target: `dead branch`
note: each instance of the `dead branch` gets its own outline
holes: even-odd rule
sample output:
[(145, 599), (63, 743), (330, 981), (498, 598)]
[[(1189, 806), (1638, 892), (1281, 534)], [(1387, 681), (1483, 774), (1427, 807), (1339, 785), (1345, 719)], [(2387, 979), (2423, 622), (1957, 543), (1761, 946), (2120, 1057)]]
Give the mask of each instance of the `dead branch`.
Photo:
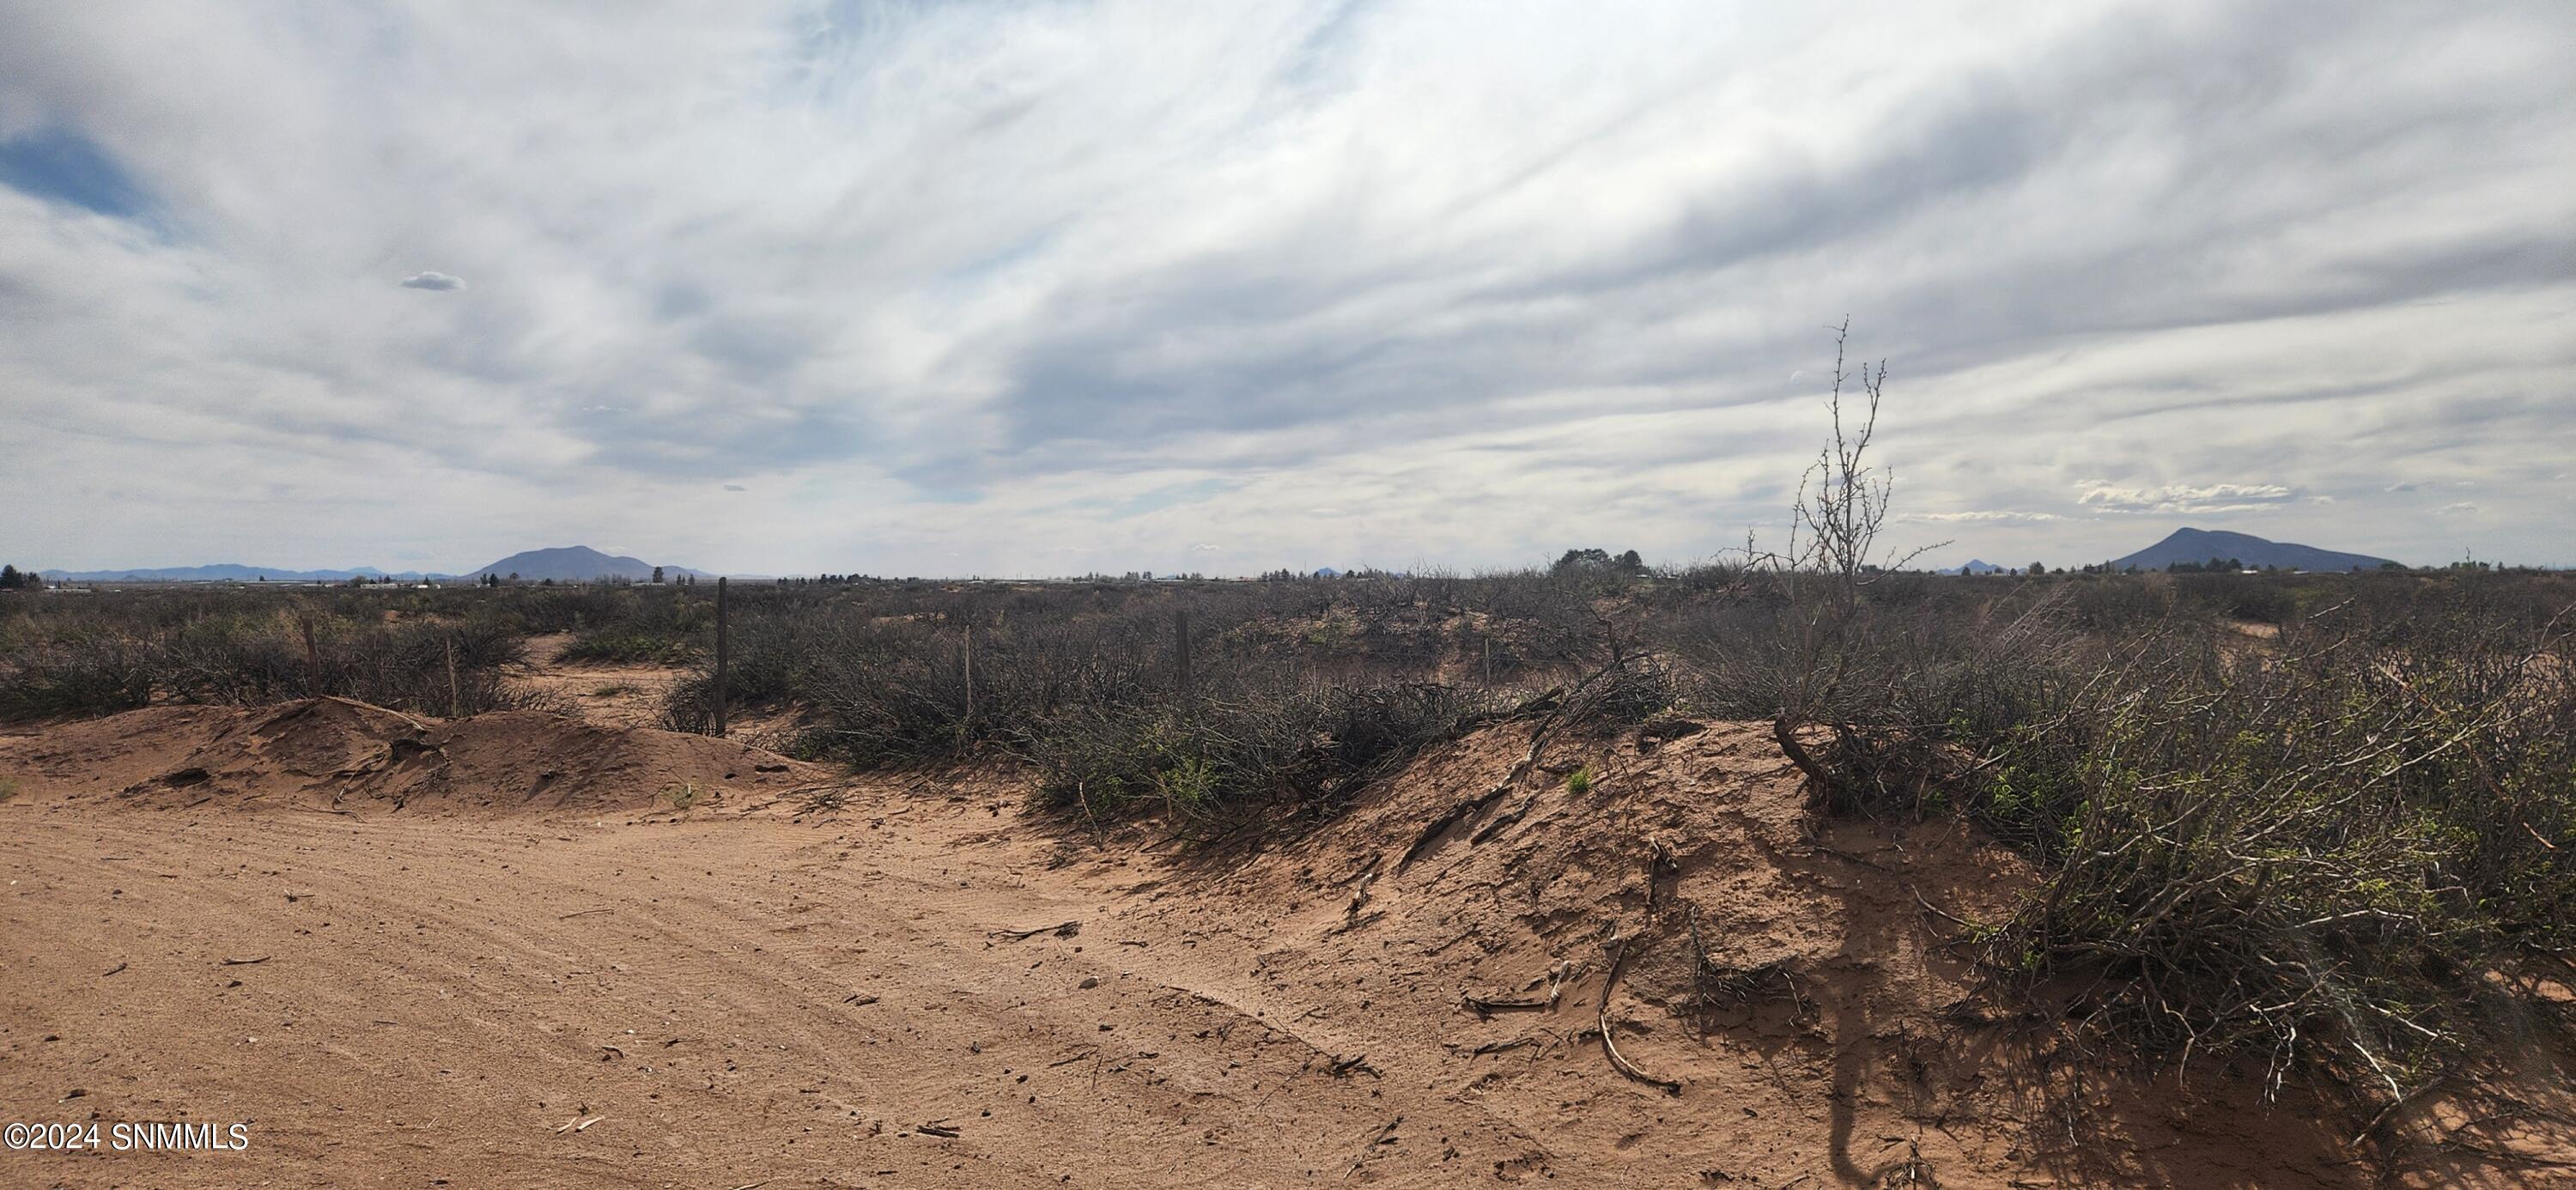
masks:
[(1558, 990), (1552, 987), (1549, 995), (1544, 998), (1490, 998), (1462, 992), (1462, 1003), (1480, 1017), (1489, 1017), (1496, 1012), (1523, 1011), (1544, 1011), (1552, 1009), (1558, 1000)]
[(1602, 986), (1597, 1006), (1597, 1026), (1605, 1056), (1614, 1068), (1632, 1080), (1654, 1086), (1670, 1095), (1679, 1096), (1683, 1089), (1681, 1082), (1651, 1076), (1634, 1066), (1617, 1051), (1607, 1013), (1608, 1004), (1623, 964), (1629, 938), (1623, 935), (1615, 939), (1611, 961)]
[(1396, 1128), (1402, 1123), (1403, 1117), (1399, 1115), (1390, 1120), (1373, 1134), (1365, 1144), (1359, 1155), (1345, 1172), (1343, 1176), (1344, 1180), (1358, 1171), (1365, 1162), (1380, 1147), (1391, 1142)]
[(1344, 1078), (1355, 1072), (1367, 1074), (1374, 1078), (1382, 1078), (1382, 1072), (1367, 1063), (1365, 1053), (1345, 1059), (1336, 1058), (1328, 1068), (1328, 1073), (1331, 1077)]
[[(1396, 864), (1398, 872), (1415, 861), (1454, 826), (1481, 813), (1515, 787), (1537, 765), (1553, 728), (1568, 720), (1568, 709), (1578, 706), (1578, 696), (1603, 677), (1651, 654), (1622, 653), (1569, 687), (1553, 690), (1542, 698), (1555, 697), (1555, 703), (1533, 733), (1527, 751), (1496, 784), (1482, 794), (1456, 804), (1420, 832)], [(1526, 814), (1536, 800), (1534, 796), (1478, 833), (1471, 842), (1481, 843)]]

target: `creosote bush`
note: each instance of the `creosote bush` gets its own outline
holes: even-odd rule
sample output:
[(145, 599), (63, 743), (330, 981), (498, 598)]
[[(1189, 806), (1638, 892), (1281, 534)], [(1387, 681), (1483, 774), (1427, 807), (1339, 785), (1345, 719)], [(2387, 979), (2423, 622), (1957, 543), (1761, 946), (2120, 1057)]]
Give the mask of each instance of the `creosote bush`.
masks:
[(2563, 638), (2521, 639), (2492, 627), (2396, 653), (2371, 647), (2371, 624), (2307, 624), (2283, 635), (2278, 653), (2232, 662), (2137, 657), (2128, 682), (2100, 682), (2060, 708), (2047, 731), (2020, 730), (1986, 743), (1997, 763), (1967, 793), (1979, 817), (2012, 829), (2052, 867), (2048, 886), (1994, 932), (1989, 948), (1999, 965), (2037, 979), (2068, 971), (2098, 972), (2091, 1030), (2169, 1053), (2260, 1054), (2275, 1079), (2308, 1064), (2383, 1099), (2406, 1095), (2463, 1064), (2530, 1013), (2512, 1002), (2510, 977), (2561, 964), (2576, 898), (2576, 697), (2568, 688)]
[(2005, 987), (2075, 998), (2057, 1006), (2083, 1044), (2184, 1064), (2250, 1061), (2276, 1085), (2295, 1074), (2350, 1092), (2366, 1115), (2476, 1061), (2520, 1032), (2568, 1025), (2564, 1009), (2528, 991), (2533, 976), (2567, 977), (2576, 939), (2576, 661), (2565, 629), (2576, 620), (2576, 588), (2556, 577), (2464, 576), (2436, 580), (2377, 575), (2279, 581), (2289, 612), (2269, 640), (2236, 631), (2241, 604), (2153, 596), (2163, 577), (2110, 576), (2149, 598), (2112, 618), (2092, 581), (2018, 580), (1969, 607), (1857, 601), (1827, 650), (1805, 637), (1813, 615), (1753, 599), (1690, 611), (1664, 624), (1691, 670), (1690, 702), (1716, 714), (1767, 718), (1799, 705), (1823, 814), (1960, 813), (2035, 861), (2039, 883), (2013, 913), (1967, 934)]
[[(1877, 549), (1891, 487), (1866, 461), (1885, 372), (1846, 373), (1837, 354), (1832, 439), (1802, 487), (1786, 552), (1754, 549), (1738, 595), (1667, 617), (1660, 626), (1692, 665), (1695, 703), (1720, 713), (1764, 718), (1814, 790), (1818, 815), (1961, 812), (2035, 861), (2038, 884), (2011, 915), (1967, 930), (1994, 972), (2026, 998), (2052, 994), (2077, 1043), (2179, 1062), (2256, 1060), (2275, 1088), (2296, 1072), (2371, 1109), (2402, 1101), (2537, 1028), (2566, 1034), (2568, 1010), (2531, 992), (2533, 976), (2568, 977), (2576, 923), (2576, 660), (2566, 631), (2576, 598), (2564, 576), (2184, 574), (1955, 579), (1926, 590)], [(1863, 412), (1845, 417), (1846, 382), (1856, 379)], [(2238, 629), (2246, 621), (2278, 626), (2268, 639)]]
[(501, 669), (524, 653), (520, 628), (509, 616), (490, 612), (449, 620), (386, 621), (335, 614), (328, 605), (270, 599), (246, 607), (222, 599), (172, 600), (186, 607), (182, 615), (156, 615), (170, 606), (156, 599), (129, 606), (82, 605), (58, 619), (14, 622), (0, 640), (0, 720), (15, 721), (112, 713), (162, 701), (253, 705), (321, 695), (341, 696), (417, 713), (440, 715), (539, 706), (546, 700), (505, 680)]
[(103, 715), (147, 705), (152, 695), (153, 653), (149, 646), (102, 631), (76, 631), (13, 648), (5, 662), (0, 662), (0, 722), (22, 722), (55, 718)]
[[(1331, 805), (1359, 783), (1447, 735), (1500, 700), (1480, 687), (1430, 680), (1434, 650), (1403, 643), (1381, 656), (1366, 651), (1309, 668), (1275, 657), (1281, 626), (1251, 607), (1191, 609), (1193, 681), (1182, 686), (1170, 603), (1134, 607), (1119, 598), (1045, 617), (962, 599), (939, 617), (882, 615), (878, 606), (752, 613), (734, 625), (726, 694), (740, 706), (794, 707), (800, 716), (794, 750), (805, 756), (863, 765), (920, 763), (988, 752), (1027, 764), (1043, 802), (1100, 816), (1157, 807), (1184, 823), (1202, 823), (1287, 803), (1304, 809)], [(687, 731), (711, 722), (712, 674), (702, 668), (674, 687), (664, 707), (665, 723)]]
[(1239, 685), (1186, 698), (1069, 706), (1038, 724), (1012, 747), (1035, 770), (1042, 799), (1092, 814), (1118, 813), (1149, 803), (1189, 823), (1285, 805), (1296, 810), (1330, 810), (1368, 781), (1493, 712), (1499, 701), (1482, 693), (1424, 682), (1369, 686), (1280, 683)]

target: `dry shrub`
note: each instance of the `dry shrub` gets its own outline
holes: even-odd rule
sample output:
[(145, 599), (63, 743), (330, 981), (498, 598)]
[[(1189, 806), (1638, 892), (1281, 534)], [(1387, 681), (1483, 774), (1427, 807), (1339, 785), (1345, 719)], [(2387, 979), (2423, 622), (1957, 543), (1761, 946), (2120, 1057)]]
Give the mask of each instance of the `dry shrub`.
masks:
[[(2363, 1108), (2398, 1102), (2533, 1029), (2564, 1030), (2567, 1011), (2528, 992), (2530, 971), (2565, 968), (2576, 937), (2576, 674), (2563, 626), (2576, 599), (2555, 576), (2123, 576), (1959, 582), (1993, 597), (1970, 608), (1884, 580), (1874, 542), (1888, 510), (1886, 480), (1865, 464), (1882, 374), (1859, 373), (1867, 413), (1847, 435), (1838, 360), (1834, 436), (1802, 490), (1789, 551), (1760, 554), (1741, 598), (1678, 621), (1680, 651), (1694, 662), (1697, 699), (1710, 710), (1772, 719), (1780, 744), (1810, 779), (1819, 813), (1960, 810), (2038, 862), (2039, 885), (2009, 918), (1970, 929), (1990, 965), (2024, 996), (2056, 995), (2077, 1044), (2174, 1060), (2257, 1058), (2275, 1087), (2295, 1073), (2349, 1091)], [(2260, 646), (2219, 628), (2219, 618), (2280, 623), (2279, 636)]]
[[(2340, 597), (2255, 650), (2210, 618), (2236, 610), (2193, 602), (2111, 633), (2086, 630), (2097, 610), (2050, 588), (1970, 614), (1857, 605), (1829, 654), (1802, 647), (1800, 610), (1737, 604), (1676, 626), (1700, 709), (1752, 717), (1807, 696), (1806, 744), (1824, 814), (1961, 812), (2038, 863), (2042, 882), (2014, 914), (1970, 931), (1986, 961), (2023, 995), (2060, 995), (2071, 1035), (2095, 1049), (2184, 1062), (2252, 1058), (2276, 1085), (2296, 1073), (2380, 1107), (2474, 1061), (2520, 1031), (2564, 1026), (2562, 1009), (2526, 994), (2518, 975), (2563, 968), (2576, 942), (2576, 694), (2567, 636), (2531, 592), (2569, 594), (2551, 581), (2465, 578), (2427, 584), (2356, 575), (2327, 590)], [(1804, 666), (1838, 666), (1830, 682)]]
[(23, 643), (0, 661), (0, 720), (106, 714), (147, 704), (156, 695), (178, 701), (251, 705), (322, 695), (340, 696), (418, 713), (440, 715), (541, 706), (544, 698), (508, 684), (501, 668), (522, 656), (523, 645), (513, 626), (493, 616), (449, 622), (359, 620), (332, 616), (312, 608), (282, 608), (273, 601), (262, 611), (219, 611), (167, 625), (100, 618), (68, 622), (43, 639)]
[(2455, 1069), (2513, 1027), (2556, 1015), (2492, 978), (2566, 953), (2576, 894), (2576, 696), (2565, 677), (2563, 636), (2523, 637), (2490, 623), (2400, 652), (2372, 646), (2373, 624), (2361, 623), (2285, 632), (2279, 653), (2232, 665), (2140, 655), (2112, 678), (2089, 685), (2038, 731), (2026, 727), (1989, 742), (1993, 763), (1970, 793), (1972, 811), (2023, 839), (2052, 869), (2046, 887), (1987, 940), (1998, 964), (2036, 980), (2073, 971), (2092, 975), (2084, 1032), (2158, 1053), (2259, 1054), (2274, 1080), (2305, 1067), (2385, 1102)]
[(87, 631), (22, 646), (0, 661), (0, 723), (109, 714), (146, 705), (152, 693), (153, 655), (151, 648), (101, 631)]
[[(684, 664), (702, 656), (711, 645), (714, 623), (712, 591), (649, 587), (610, 587), (562, 597), (570, 607), (574, 636), (561, 653), (562, 659), (617, 664)], [(551, 623), (563, 623), (566, 617), (560, 611), (541, 617)]]
[(1494, 710), (1498, 700), (1474, 691), (1423, 682), (1371, 687), (1229, 682), (1226, 689), (1188, 697), (1069, 705), (1041, 721), (1015, 747), (1037, 774), (1040, 796), (1052, 804), (1104, 815), (1151, 804), (1186, 822), (1210, 822), (1283, 807), (1318, 812), (1336, 807), (1356, 789)]

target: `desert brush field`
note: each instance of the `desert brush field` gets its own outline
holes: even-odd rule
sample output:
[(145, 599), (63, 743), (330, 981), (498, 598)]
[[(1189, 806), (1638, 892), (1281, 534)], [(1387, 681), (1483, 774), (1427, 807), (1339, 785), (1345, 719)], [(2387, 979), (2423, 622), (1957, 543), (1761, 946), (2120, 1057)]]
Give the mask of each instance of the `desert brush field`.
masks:
[(1878, 576), (1839, 609), (1817, 581), (1751, 567), (1654, 572), (1581, 556), (1529, 573), (1163, 583), (802, 582), (730, 592), (727, 736), (710, 736), (712, 598), (706, 587), (107, 590), (2, 603), (0, 1108), (16, 1119), (218, 1118), (251, 1126), (239, 1153), (12, 1155), (34, 1184), (711, 1186), (1268, 1185), (2522, 1185), (2564, 1176), (2576, 1158), (2562, 1066), (2575, 814), (2565, 577), (2505, 574)]

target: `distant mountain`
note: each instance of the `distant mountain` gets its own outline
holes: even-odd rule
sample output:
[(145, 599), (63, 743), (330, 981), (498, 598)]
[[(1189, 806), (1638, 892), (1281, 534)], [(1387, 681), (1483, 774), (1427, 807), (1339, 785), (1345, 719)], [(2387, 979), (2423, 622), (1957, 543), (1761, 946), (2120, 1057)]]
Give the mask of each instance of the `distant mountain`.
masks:
[(2322, 572), (2376, 569), (2391, 563), (2378, 557), (2332, 551), (2294, 543), (2278, 543), (2241, 533), (2183, 528), (2152, 546), (2111, 562), (2113, 569), (2162, 570), (2175, 563), (2204, 563), (2212, 559), (2233, 560), (2248, 568), (2278, 567), (2282, 569)]
[[(488, 573), (505, 577), (515, 574), (520, 580), (532, 582), (550, 579), (560, 582), (577, 582), (605, 578), (650, 581), (654, 565), (630, 556), (611, 556), (585, 546), (574, 546), (533, 550), (514, 554), (463, 576), (476, 579)], [(665, 578), (705, 575), (687, 568), (665, 565)]]
[(1942, 573), (1957, 574), (1988, 574), (2005, 572), (2009, 568), (1995, 565), (1979, 559), (1973, 559), (1960, 566), (1942, 571)]
[(254, 582), (263, 579), (273, 582), (340, 581), (362, 576), (370, 578), (390, 577), (405, 578), (435, 577), (413, 572), (393, 574), (371, 567), (331, 570), (300, 571), (287, 568), (267, 568), (237, 564), (213, 564), (197, 566), (73, 572), (50, 570), (40, 572), (48, 579), (87, 582)]
[[(343, 582), (353, 578), (433, 579), (478, 578), (487, 573), (505, 577), (515, 574), (523, 581), (579, 582), (610, 578), (650, 581), (653, 565), (632, 557), (608, 555), (587, 547), (575, 546), (521, 552), (463, 576), (412, 571), (388, 572), (372, 567), (310, 570), (230, 564), (72, 572), (48, 569), (40, 572), (48, 581), (101, 582)], [(712, 577), (687, 568), (665, 565), (665, 578)]]

